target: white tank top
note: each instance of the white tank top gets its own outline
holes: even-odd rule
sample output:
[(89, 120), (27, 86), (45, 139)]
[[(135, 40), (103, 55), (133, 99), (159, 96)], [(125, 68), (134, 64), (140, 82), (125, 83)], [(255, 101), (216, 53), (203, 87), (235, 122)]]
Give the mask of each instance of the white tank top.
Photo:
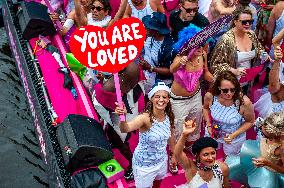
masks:
[(207, 188), (222, 188), (223, 181), (217, 177), (215, 177), (213, 176), (211, 180), (208, 182), (204, 181), (200, 175), (199, 176), (199, 172), (197, 172), (195, 176), (192, 179), (187, 185), (188, 185), (188, 188), (198, 188), (203, 185), (206, 184), (207, 184)]
[(152, 9), (150, 5), (150, 0), (147, 0), (147, 2), (145, 8), (144, 8), (140, 10), (137, 9), (133, 4), (131, 0), (128, 0), (128, 5), (129, 3), (132, 12), (131, 16), (134, 17), (135, 17), (141, 20), (142, 22), (142, 18), (147, 15), (151, 15), (154, 11)]
[[(237, 61), (236, 68), (243, 68), (247, 69), (251, 68), (251, 61), (256, 55), (255, 50), (251, 50), (253, 51), (243, 52), (237, 51), (237, 55), (238, 55)], [(247, 82), (243, 83), (240, 85), (243, 86), (247, 84)], [(240, 76), (238, 76), (238, 79), (240, 79)]]
[(109, 23), (111, 19), (111, 16), (107, 15), (103, 20), (99, 21), (94, 20), (92, 17), (92, 13), (88, 13), (90, 14), (87, 14), (88, 21), (88, 25), (90, 25), (102, 27), (104, 28), (104, 27), (108, 26)]

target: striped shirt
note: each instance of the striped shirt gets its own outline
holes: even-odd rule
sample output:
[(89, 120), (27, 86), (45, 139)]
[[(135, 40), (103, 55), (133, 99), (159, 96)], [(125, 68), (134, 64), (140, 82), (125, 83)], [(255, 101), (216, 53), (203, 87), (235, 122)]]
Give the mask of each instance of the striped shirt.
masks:
[(166, 160), (167, 158), (167, 154), (166, 149), (168, 141), (170, 137), (170, 122), (168, 116), (166, 116), (166, 119), (162, 122), (158, 122), (157, 120), (153, 119), (153, 123), (151, 128), (147, 131), (142, 133), (140, 131), (139, 136), (139, 142), (134, 152), (133, 157), (133, 164), (138, 166), (141, 167), (146, 167), (153, 166), (162, 162)]
[[(224, 144), (224, 140), (223, 140), (226, 135), (227, 134), (231, 134), (237, 130), (241, 126), (244, 121), (244, 119), (240, 113), (239, 112), (239, 108), (240, 107), (235, 104), (232, 105), (227, 107), (221, 104), (220, 103), (217, 96), (214, 96), (213, 103), (210, 108), (212, 119), (212, 125), (219, 125), (221, 128), (220, 132), (220, 136), (217, 141)], [(244, 137), (246, 137), (246, 133), (243, 133), (238, 136), (232, 141), (233, 143), (237, 142)]]
[(140, 10), (139, 10), (135, 7), (131, 1), (132, 0), (128, 0), (128, 3), (130, 7), (132, 12), (131, 16), (134, 17), (135, 17), (141, 20), (142, 22), (142, 18), (147, 15), (152, 15), (153, 11), (154, 12), (151, 7), (150, 4), (150, 0), (147, 0), (147, 2), (145, 8), (144, 8)]

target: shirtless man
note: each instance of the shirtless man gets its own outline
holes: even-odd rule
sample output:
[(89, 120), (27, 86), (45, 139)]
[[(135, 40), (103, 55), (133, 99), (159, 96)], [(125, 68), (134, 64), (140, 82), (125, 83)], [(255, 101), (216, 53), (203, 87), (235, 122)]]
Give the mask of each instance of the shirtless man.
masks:
[(154, 12), (159, 12), (163, 13), (165, 12), (160, 0), (128, 0), (128, 4), (125, 11), (124, 16), (125, 18), (130, 17), (135, 17), (140, 19), (141, 21), (143, 17), (147, 15), (151, 15), (153, 11)]
[(213, 0), (210, 6), (208, 15), (208, 19), (210, 22), (211, 23), (223, 16), (232, 14), (235, 9), (237, 4), (238, 4), (238, 0)]

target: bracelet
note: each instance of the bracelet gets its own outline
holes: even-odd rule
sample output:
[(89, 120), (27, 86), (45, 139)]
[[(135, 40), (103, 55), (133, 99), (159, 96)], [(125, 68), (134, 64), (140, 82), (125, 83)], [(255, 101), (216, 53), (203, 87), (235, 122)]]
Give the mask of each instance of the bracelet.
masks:
[(151, 66), (150, 71), (150, 72), (154, 72), (153, 71), (155, 67)]
[(184, 66), (186, 64), (187, 60), (188, 59), (186, 59), (183, 57), (182, 57), (179, 63)]

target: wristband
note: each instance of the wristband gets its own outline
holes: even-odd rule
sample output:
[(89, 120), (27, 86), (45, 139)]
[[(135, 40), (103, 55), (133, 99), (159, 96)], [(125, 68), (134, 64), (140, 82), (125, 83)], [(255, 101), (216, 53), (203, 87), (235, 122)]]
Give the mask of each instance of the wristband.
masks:
[(151, 66), (150, 71), (151, 72), (153, 72), (154, 68), (155, 67)]

